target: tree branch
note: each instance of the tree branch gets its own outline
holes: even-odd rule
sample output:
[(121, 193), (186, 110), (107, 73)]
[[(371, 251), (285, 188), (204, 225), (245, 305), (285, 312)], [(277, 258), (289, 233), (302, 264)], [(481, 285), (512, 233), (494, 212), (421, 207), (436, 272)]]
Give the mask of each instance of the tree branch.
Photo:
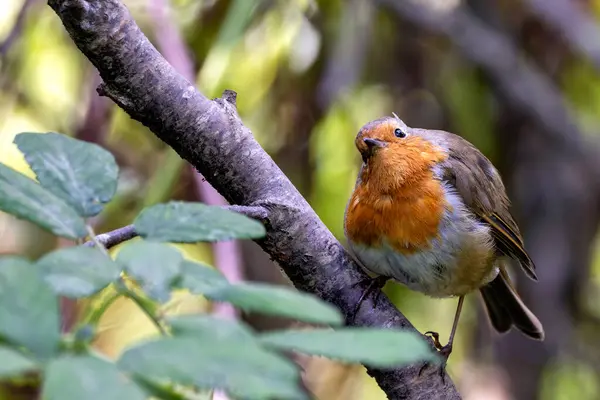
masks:
[[(112, 99), (132, 117), (141, 122), (197, 169), (231, 204), (264, 208), (267, 212), (267, 237), (257, 242), (282, 268), (298, 289), (315, 294), (336, 306), (349, 318), (367, 284), (367, 276), (350, 257), (279, 168), (254, 139), (250, 130), (243, 125), (236, 111), (233, 92), (226, 91), (222, 97), (211, 101), (200, 93), (168, 64), (142, 33), (123, 4), (117, 0), (49, 0), (50, 5), (60, 18), (77, 46), (99, 71), (104, 83), (98, 90)], [(367, 369), (391, 399), (455, 399), (459, 396), (450, 378), (440, 379), (437, 368), (419, 375), (421, 364), (407, 367), (385, 370)], [(351, 323), (355, 325), (415, 329), (383, 294), (375, 307), (372, 295), (367, 298)]]

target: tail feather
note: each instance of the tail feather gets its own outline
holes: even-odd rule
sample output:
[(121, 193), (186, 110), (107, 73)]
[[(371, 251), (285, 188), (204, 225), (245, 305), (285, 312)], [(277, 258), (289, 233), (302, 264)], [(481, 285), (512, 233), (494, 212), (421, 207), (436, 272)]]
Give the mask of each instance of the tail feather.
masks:
[(499, 275), (491, 282), (485, 286), (480, 290), (492, 324), (497, 331), (501, 333), (508, 331), (513, 325), (526, 335), (534, 339), (540, 340), (544, 340), (544, 333), (543, 326), (537, 318), (526, 306), (512, 287), (507, 274), (503, 268), (501, 268)]

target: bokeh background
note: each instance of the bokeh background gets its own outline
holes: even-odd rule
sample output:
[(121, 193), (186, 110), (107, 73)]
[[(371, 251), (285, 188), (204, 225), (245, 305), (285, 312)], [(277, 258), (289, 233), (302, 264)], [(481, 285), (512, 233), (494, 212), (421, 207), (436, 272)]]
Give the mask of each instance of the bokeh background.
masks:
[[(600, 399), (600, 282), (597, 232), (600, 210), (600, 0), (125, 0), (140, 27), (169, 62), (209, 97), (218, 97), (224, 88), (237, 91), (240, 115), (262, 145), (306, 197), (327, 226), (343, 241), (343, 212), (361, 162), (352, 142), (357, 131), (365, 122), (395, 112), (410, 126), (450, 130), (471, 140), (498, 166), (503, 176), (529, 250), (538, 267), (539, 283), (530, 282), (517, 270), (514, 276), (522, 295), (546, 327), (547, 339), (542, 343), (532, 342), (513, 332), (501, 337), (491, 332), (478, 295), (469, 296), (448, 368), (465, 399)], [(12, 140), (18, 132), (60, 132), (101, 145), (114, 153), (122, 170), (117, 197), (94, 222), (95, 228), (100, 233), (128, 224), (143, 207), (174, 198), (218, 204), (223, 200), (175, 153), (95, 90), (100, 80), (90, 63), (76, 49), (56, 16), (43, 0), (0, 0), (0, 161), (33, 176)], [(361, 366), (342, 365), (321, 358), (297, 357), (305, 367), (305, 383), (322, 400), (386, 399)], [(232, 280), (243, 279), (290, 284), (254, 243), (229, 243), (217, 245), (180, 246), (187, 256), (214, 264)], [(151, 323), (128, 301), (117, 301), (103, 318), (97, 348), (114, 358), (131, 341), (154, 333)], [(437, 330), (447, 340), (457, 300), (434, 300), (389, 283), (385, 291), (420, 331)], [(60, 241), (30, 224), (0, 213), (0, 253), (24, 253), (33, 259), (54, 248), (72, 244)], [(235, 310), (218, 307), (182, 292), (172, 299), (167, 312), (218, 312), (235, 318)], [(242, 314), (258, 330), (289, 326), (289, 321)], [(65, 330), (78, 318), (87, 304), (62, 303)]]

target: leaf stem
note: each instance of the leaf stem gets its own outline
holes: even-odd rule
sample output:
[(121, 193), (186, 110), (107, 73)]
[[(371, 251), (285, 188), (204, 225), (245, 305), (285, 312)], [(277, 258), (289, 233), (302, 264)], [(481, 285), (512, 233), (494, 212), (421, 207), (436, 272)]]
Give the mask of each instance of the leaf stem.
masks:
[[(117, 290), (117, 294), (111, 298), (110, 298), (93, 314), (93, 318), (99, 318), (109, 305), (116, 300), (116, 298), (122, 295), (132, 300), (146, 315), (154, 324), (162, 335), (167, 335), (166, 331), (155, 314), (154, 309), (155, 308), (153, 304), (142, 297), (129, 288), (121, 277), (115, 284)], [(90, 225), (86, 225), (87, 230), (90, 237), (95, 246), (101, 250), (107, 257), (110, 257), (106, 248), (102, 242), (98, 238)], [(96, 315), (98, 311), (100, 314)]]
[(126, 285), (122, 278), (117, 284), (117, 289), (120, 294), (132, 300), (146, 315), (154, 324), (162, 335), (166, 335), (168, 334), (164, 328), (161, 324), (159, 320), (155, 315), (154, 310), (154, 304), (153, 304), (137, 294)]
[(98, 323), (101, 317), (106, 311), (116, 300), (123, 295), (119, 292), (113, 294), (102, 302), (98, 307), (93, 310), (85, 320), (83, 324), (87, 324), (96, 326)]

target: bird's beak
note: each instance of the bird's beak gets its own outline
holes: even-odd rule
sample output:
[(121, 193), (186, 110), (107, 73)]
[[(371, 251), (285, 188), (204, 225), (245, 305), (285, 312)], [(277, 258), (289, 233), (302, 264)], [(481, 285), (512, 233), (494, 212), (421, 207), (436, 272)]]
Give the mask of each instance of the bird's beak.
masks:
[(385, 147), (386, 143), (382, 141), (377, 139), (369, 138), (364, 138), (363, 140), (370, 150), (373, 151), (373, 149), (381, 147)]
[(377, 139), (369, 138), (364, 138), (363, 141), (367, 146), (367, 150), (362, 153), (363, 162), (367, 162), (368, 158), (370, 158), (374, 153), (377, 149), (387, 146), (385, 142)]

